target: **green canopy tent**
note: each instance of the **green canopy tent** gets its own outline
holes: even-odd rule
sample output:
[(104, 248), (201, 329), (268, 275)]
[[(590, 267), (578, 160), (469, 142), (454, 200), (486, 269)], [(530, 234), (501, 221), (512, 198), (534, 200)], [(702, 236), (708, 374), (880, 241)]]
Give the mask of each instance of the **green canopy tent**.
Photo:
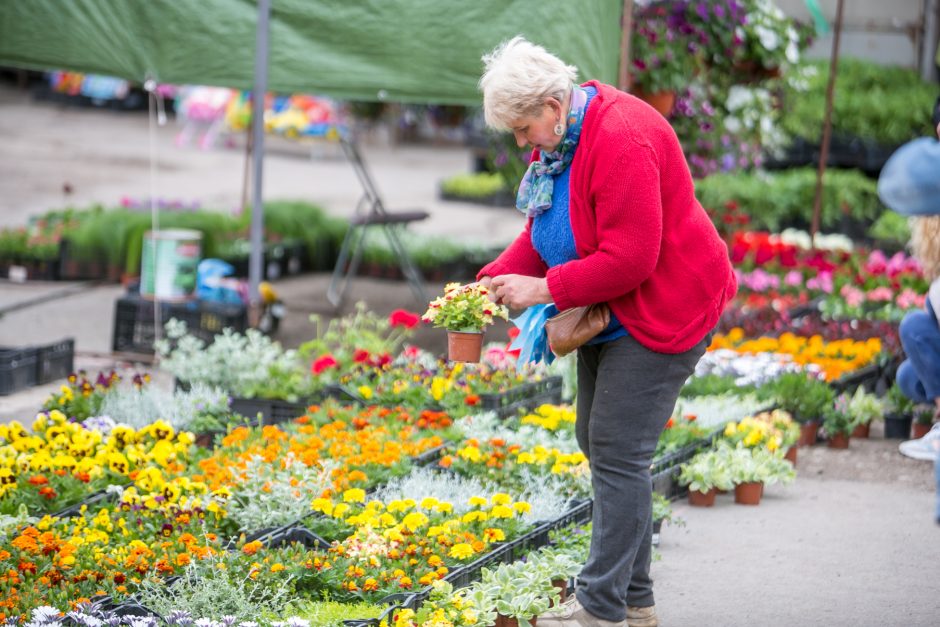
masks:
[[(61, 69), (114, 76), (141, 83), (150, 80), (164, 83), (213, 85), (284, 93), (305, 92), (355, 100), (479, 105), (477, 84), (481, 70), (480, 56), (501, 41), (521, 33), (578, 67), (581, 77), (616, 82), (621, 49), (623, 0), (465, 0), (131, 0), (5, 0), (0, 3), (0, 64), (30, 69)], [(255, 161), (251, 277), (252, 294), (257, 294), (261, 256), (261, 128), (259, 115), (254, 130)]]

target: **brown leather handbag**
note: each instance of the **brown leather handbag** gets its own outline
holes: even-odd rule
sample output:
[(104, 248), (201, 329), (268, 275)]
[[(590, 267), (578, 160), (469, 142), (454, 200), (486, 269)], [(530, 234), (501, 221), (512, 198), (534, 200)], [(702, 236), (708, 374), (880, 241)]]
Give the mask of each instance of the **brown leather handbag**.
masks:
[(551, 350), (558, 356), (563, 356), (572, 352), (601, 333), (610, 324), (610, 310), (606, 303), (598, 303), (587, 306), (574, 307), (563, 311), (548, 319), (545, 324), (545, 328)]

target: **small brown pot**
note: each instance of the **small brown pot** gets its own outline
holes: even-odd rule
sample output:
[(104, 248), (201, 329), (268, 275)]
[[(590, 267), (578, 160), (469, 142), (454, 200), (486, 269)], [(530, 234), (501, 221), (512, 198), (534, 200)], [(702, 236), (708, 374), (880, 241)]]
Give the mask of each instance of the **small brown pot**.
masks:
[(735, 503), (745, 505), (759, 505), (762, 496), (763, 486), (763, 482), (748, 482), (735, 485)]
[(481, 332), (465, 332), (453, 331), (447, 330), (448, 342), (448, 360), (458, 362), (471, 362), (476, 363), (480, 361), (481, 357), (484, 334)]
[(819, 423), (814, 420), (800, 424), (801, 433), (799, 443), (800, 446), (811, 446), (817, 443), (817, 431), (819, 427)]
[(667, 90), (649, 94), (641, 90), (635, 90), (634, 95), (650, 105), (666, 118), (670, 115), (674, 107), (676, 100), (676, 92)]
[(710, 507), (714, 506), (716, 494), (716, 490), (713, 488), (704, 494), (703, 492), (690, 490), (688, 494), (689, 503), (691, 506), (704, 507)]
[(921, 438), (927, 434), (930, 430), (932, 426), (931, 424), (924, 424), (916, 422), (912, 424), (912, 430), (911, 435), (912, 439), (917, 439)]
[(536, 627), (537, 621), (537, 617), (533, 617), (527, 621), (520, 622), (518, 619), (505, 616), (497, 613), (494, 627), (525, 627), (529, 625), (532, 627)]
[(828, 440), (827, 444), (829, 448), (840, 449), (848, 449), (849, 447), (850, 435), (843, 433), (839, 433), (835, 434), (830, 434)]
[(857, 425), (853, 430), (850, 437), (857, 438), (869, 438), (870, 432), (870, 423), (863, 423)]
[(567, 598), (568, 582), (564, 579), (558, 579), (551, 582), (553, 586), (558, 589), (559, 593), (559, 603), (564, 604)]
[(794, 445), (789, 447), (785, 453), (784, 458), (789, 461), (795, 468), (797, 464), (797, 456), (798, 446)]

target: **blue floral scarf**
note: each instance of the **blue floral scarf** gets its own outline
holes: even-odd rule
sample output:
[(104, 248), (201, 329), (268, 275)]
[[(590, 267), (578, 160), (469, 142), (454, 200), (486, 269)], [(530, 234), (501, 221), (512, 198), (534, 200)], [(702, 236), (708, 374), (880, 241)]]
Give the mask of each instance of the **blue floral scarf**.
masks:
[(551, 207), (551, 203), (555, 176), (563, 172), (570, 164), (574, 157), (588, 100), (586, 91), (578, 85), (572, 88), (570, 109), (567, 119), (567, 129), (564, 137), (554, 152), (547, 153), (541, 150), (539, 159), (530, 164), (519, 186), (515, 207), (531, 218), (537, 216)]

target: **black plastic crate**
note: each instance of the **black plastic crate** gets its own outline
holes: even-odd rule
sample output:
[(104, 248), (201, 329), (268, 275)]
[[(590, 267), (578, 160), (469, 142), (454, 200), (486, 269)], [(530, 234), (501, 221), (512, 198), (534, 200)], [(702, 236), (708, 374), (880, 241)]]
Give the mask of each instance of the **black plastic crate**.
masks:
[(63, 518), (75, 517), (80, 515), (80, 511), (83, 506), (87, 506), (89, 510), (104, 506), (113, 501), (116, 495), (103, 490), (101, 490), (88, 495), (80, 501), (53, 514), (54, 517)]
[(74, 370), (74, 362), (75, 342), (74, 338), (68, 338), (59, 342), (37, 348), (37, 381), (40, 385), (68, 377)]
[[(209, 343), (226, 328), (230, 328), (237, 332), (243, 332), (247, 327), (247, 308), (242, 304), (226, 304), (203, 301), (195, 301), (176, 303), (162, 301), (157, 304), (159, 308), (161, 323), (164, 324), (172, 318), (185, 322), (190, 333)], [(155, 339), (154, 318), (154, 301), (147, 300), (135, 295), (129, 295), (119, 299), (116, 303), (112, 340), (112, 350), (117, 352), (154, 353), (153, 343)]]
[(37, 367), (38, 359), (37, 348), (12, 348), (0, 347), (0, 396), (8, 395), (37, 385)]
[(697, 453), (712, 446), (716, 439), (723, 433), (724, 426), (715, 429), (704, 437), (681, 448), (653, 460), (651, 474), (655, 475), (667, 469), (676, 467), (691, 460)]
[(550, 376), (541, 380), (526, 382), (499, 393), (480, 394), (480, 409), (496, 411), (512, 406), (519, 407), (524, 403), (529, 403), (533, 408), (535, 399), (557, 392), (559, 399), (563, 388), (563, 379), (559, 376)]
[(253, 422), (260, 413), (261, 419), (261, 425), (274, 425), (289, 422), (307, 413), (308, 403), (287, 401), (282, 399), (265, 399), (233, 397), (230, 403), (230, 408), (232, 412), (243, 416)]

